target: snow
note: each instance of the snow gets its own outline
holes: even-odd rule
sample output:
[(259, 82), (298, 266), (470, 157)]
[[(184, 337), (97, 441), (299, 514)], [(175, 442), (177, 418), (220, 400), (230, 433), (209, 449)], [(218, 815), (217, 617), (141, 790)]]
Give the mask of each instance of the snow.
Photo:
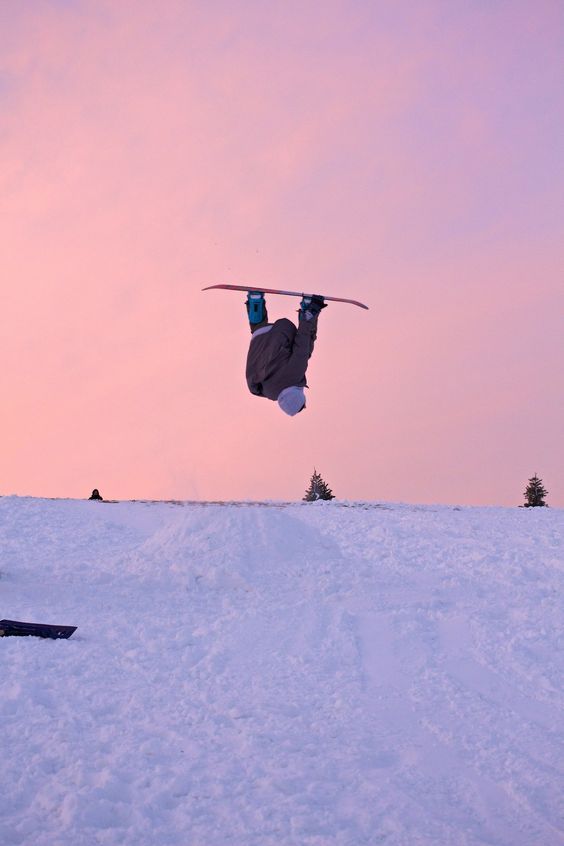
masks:
[(366, 843), (393, 846), (553, 846), (564, 843), (563, 650), (564, 511), (553, 509), (466, 508), (340, 503), (251, 504), (109, 503), (5, 497), (0, 499), (0, 617), (79, 626), (72, 639), (1, 638), (0, 752), (2, 767), (0, 842), (4, 846), (226, 846), (361, 846)]

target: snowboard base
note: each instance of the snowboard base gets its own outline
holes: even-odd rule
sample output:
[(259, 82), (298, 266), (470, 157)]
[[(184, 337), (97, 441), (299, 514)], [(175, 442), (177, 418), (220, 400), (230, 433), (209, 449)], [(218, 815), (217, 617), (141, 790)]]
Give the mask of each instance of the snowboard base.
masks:
[[(215, 289), (242, 291), (261, 292), (267, 294), (272, 294), (303, 297), (311, 297), (315, 294), (277, 289), (260, 288), (256, 287), (226, 284), (219, 284), (206, 287), (203, 291)], [(319, 294), (317, 296), (322, 296), (324, 300), (334, 302), (340, 302), (352, 304), (364, 309), (368, 310), (368, 306), (356, 300)]]
[(43, 638), (58, 639), (62, 638), (67, 639), (75, 632), (77, 627), (73, 626), (60, 626), (48, 624), (40, 624), (9, 620), (0, 620), (0, 637), (15, 636), (34, 636)]

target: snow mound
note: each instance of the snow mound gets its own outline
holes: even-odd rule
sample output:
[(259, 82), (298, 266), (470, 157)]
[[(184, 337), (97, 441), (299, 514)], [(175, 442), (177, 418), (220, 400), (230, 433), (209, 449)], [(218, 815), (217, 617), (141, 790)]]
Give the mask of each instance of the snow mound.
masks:
[(0, 617), (79, 626), (70, 641), (0, 638), (3, 788), (0, 800), (0, 844), (31, 846), (200, 846), (295, 846), (438, 846), (556, 846), (564, 843), (563, 672), (564, 512), (554, 509), (484, 509), (379, 505), (374, 503), (250, 504), (97, 503), (0, 497)]

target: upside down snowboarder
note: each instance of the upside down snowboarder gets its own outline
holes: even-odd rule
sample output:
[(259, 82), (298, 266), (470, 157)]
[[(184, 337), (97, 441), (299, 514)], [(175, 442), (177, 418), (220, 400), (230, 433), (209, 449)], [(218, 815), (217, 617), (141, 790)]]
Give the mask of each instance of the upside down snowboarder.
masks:
[(285, 317), (269, 324), (264, 294), (248, 292), (246, 304), (252, 336), (246, 362), (246, 380), (251, 393), (277, 402), (282, 411), (293, 417), (305, 408), (306, 402), (304, 390), (307, 386), (306, 372), (316, 339), (318, 316), (326, 304), (321, 296), (303, 297), (300, 305), (298, 326)]

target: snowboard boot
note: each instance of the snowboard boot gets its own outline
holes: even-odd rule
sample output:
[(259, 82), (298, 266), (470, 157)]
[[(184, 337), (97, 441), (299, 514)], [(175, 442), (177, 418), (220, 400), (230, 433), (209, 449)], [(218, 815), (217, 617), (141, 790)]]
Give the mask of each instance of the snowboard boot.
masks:
[(268, 318), (264, 294), (260, 292), (253, 292), (249, 291), (247, 295), (246, 305), (251, 331), (267, 323)]
[(317, 318), (321, 310), (327, 306), (322, 296), (314, 295), (311, 297), (303, 297), (300, 304), (299, 315), (299, 320), (309, 322)]

